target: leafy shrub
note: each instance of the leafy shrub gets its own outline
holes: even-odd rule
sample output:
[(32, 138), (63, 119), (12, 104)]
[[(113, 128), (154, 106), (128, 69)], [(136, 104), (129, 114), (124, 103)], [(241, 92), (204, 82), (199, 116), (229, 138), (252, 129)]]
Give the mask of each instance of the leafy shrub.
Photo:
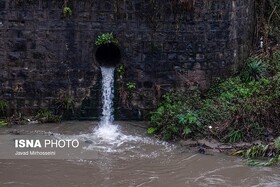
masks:
[(199, 129), (203, 126), (199, 120), (198, 115), (194, 107), (191, 103), (195, 102), (197, 99), (197, 94), (192, 95), (172, 94), (168, 94), (164, 96), (164, 100), (160, 105), (155, 111), (151, 113), (151, 117), (150, 122), (151, 126), (148, 130), (148, 133), (151, 134), (157, 133), (165, 140), (175, 139), (178, 137), (191, 137), (194, 132), (199, 132)]
[[(279, 123), (280, 125), (280, 71), (274, 68), (276, 72), (268, 77), (263, 77), (268, 63), (275, 67), (278, 58), (276, 53), (273, 59), (263, 60), (261, 65), (258, 59), (251, 60), (251, 65), (246, 64), (246, 68), (241, 75), (226, 79), (212, 86), (210, 90), (201, 97), (198, 93), (196, 96), (184, 96), (176, 94), (165, 96), (164, 100), (152, 114), (151, 120), (151, 127), (147, 132), (151, 134), (158, 134), (165, 139), (187, 138), (199, 136), (202, 134), (218, 139), (220, 141), (233, 143), (243, 141), (253, 141), (257, 139), (266, 139), (268, 131), (270, 136), (279, 136), (280, 132)], [(212, 129), (204, 128), (211, 125)], [(246, 72), (248, 77), (244, 79)]]
[(238, 76), (227, 80), (218, 85), (216, 95), (212, 94), (208, 100), (204, 100), (200, 111), (201, 121), (204, 123), (210, 124), (215, 127), (212, 131), (219, 137), (215, 137), (222, 141), (229, 142), (249, 141), (264, 138), (264, 128), (278, 123), (277, 114), (271, 111), (279, 112), (279, 109), (273, 103), (277, 100), (274, 95), (276, 87), (273, 86), (273, 82), (269, 79), (261, 79), (258, 81), (242, 82)]
[(64, 16), (71, 16), (72, 15), (72, 11), (70, 7), (66, 6), (63, 8), (63, 12)]
[(136, 88), (136, 83), (130, 82), (129, 82), (125, 85), (127, 85), (127, 89), (132, 90)]
[(117, 39), (113, 37), (113, 33), (104, 33), (100, 35), (99, 35), (96, 40), (95, 43), (97, 46), (104, 45), (104, 44), (108, 44), (112, 43), (113, 44), (118, 45), (118, 41)]
[(184, 126), (182, 134), (185, 137), (192, 133), (195, 129), (203, 127), (200, 121), (199, 120), (198, 113), (193, 111), (189, 111), (183, 114), (180, 114), (176, 116), (178, 119), (178, 124), (182, 126)]

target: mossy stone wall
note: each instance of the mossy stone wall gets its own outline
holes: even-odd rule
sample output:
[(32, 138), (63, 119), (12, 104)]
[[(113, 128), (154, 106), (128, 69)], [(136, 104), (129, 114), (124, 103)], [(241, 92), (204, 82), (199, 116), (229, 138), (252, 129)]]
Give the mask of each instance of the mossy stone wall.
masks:
[[(155, 107), (161, 95), (172, 90), (206, 89), (213, 80), (219, 77), (223, 78), (236, 72), (247, 56), (251, 45), (254, 20), (253, 16), (254, 0), (196, 0), (193, 7), (187, 8), (170, 0), (69, 0), (68, 5), (72, 10), (72, 15), (68, 16), (63, 15), (64, 0), (0, 0), (0, 98), (8, 101), (10, 114), (16, 111), (23, 113), (32, 114), (41, 108), (55, 109), (55, 102), (62, 94), (74, 98), (77, 118), (99, 118), (101, 111), (101, 80), (100, 66), (95, 60), (94, 55), (96, 50), (95, 41), (98, 35), (111, 31), (119, 41), (119, 47), (122, 54), (121, 63), (125, 70), (121, 76), (116, 73), (116, 88), (115, 95), (116, 119), (142, 119), (145, 112)], [(127, 83), (135, 83), (136, 89), (127, 89)]]

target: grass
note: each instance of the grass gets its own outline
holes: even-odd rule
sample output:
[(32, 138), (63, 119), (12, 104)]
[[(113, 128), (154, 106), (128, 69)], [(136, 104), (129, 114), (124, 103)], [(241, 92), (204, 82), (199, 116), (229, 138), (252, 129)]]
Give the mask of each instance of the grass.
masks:
[[(173, 140), (185, 138), (212, 137), (222, 142), (234, 143), (243, 141), (248, 142), (259, 140), (264, 140), (269, 136), (276, 137), (280, 135), (280, 129), (278, 124), (280, 124), (280, 61), (280, 51), (277, 51), (271, 59), (250, 58), (244, 67), (242, 72), (238, 75), (216, 83), (210, 88), (208, 92), (203, 94), (198, 91), (185, 93), (170, 93), (166, 95), (156, 110), (151, 113), (149, 134), (156, 134), (166, 140)], [(212, 127), (210, 132), (208, 126)]]

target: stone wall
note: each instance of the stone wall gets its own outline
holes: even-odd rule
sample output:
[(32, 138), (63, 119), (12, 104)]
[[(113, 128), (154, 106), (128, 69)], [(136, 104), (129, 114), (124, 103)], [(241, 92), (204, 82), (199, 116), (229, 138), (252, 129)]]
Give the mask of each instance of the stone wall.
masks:
[[(173, 0), (69, 0), (68, 6), (72, 9), (72, 15), (64, 16), (63, 12), (64, 0), (0, 0), (0, 99), (5, 100), (9, 103), (8, 113), (20, 112), (27, 114), (35, 114), (39, 109), (46, 108), (50, 110), (55, 110), (73, 98), (75, 105), (75, 118), (99, 118), (101, 110), (101, 78), (100, 67), (95, 58), (95, 41), (98, 35), (111, 31), (119, 41), (119, 48), (121, 52), (121, 61), (116, 70), (115, 113), (117, 119), (141, 119), (146, 111), (155, 107), (161, 95), (172, 90), (206, 89), (213, 80), (219, 77), (225, 77), (237, 72), (247, 55), (252, 41), (253, 15), (253, 0), (202, 0), (196, 1), (193, 7), (187, 7)], [(131, 88), (126, 84), (135, 85), (136, 88)]]

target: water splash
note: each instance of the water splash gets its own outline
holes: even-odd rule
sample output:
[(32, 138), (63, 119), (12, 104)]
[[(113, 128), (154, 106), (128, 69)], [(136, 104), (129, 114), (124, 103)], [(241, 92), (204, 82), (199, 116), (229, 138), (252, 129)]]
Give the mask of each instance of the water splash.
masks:
[[(133, 129), (132, 133), (125, 128), (121, 129), (122, 126), (114, 123), (113, 109), (114, 87), (114, 67), (101, 67), (102, 77), (102, 114), (100, 122), (88, 133), (84, 133), (77, 135), (68, 135), (51, 132), (46, 133), (56, 139), (79, 140), (81, 143), (82, 149), (81, 154), (85, 150), (93, 153), (97, 152), (104, 153), (120, 153), (124, 152), (126, 153), (123, 159), (140, 158), (155, 158), (160, 155), (168, 153), (172, 151), (174, 147), (168, 143), (147, 137), (137, 133)], [(92, 159), (95, 155), (89, 154)], [(155, 149), (160, 149), (160, 151), (155, 151)], [(44, 131), (40, 132), (44, 134)], [(142, 153), (144, 149), (145, 153)], [(87, 156), (87, 153), (83, 154)]]
[(163, 145), (163, 143), (155, 141), (149, 138), (144, 138), (140, 136), (131, 135), (127, 135), (122, 132), (119, 125), (114, 123), (113, 109), (114, 87), (114, 73), (115, 67), (101, 67), (102, 77), (102, 113), (101, 120), (98, 125), (98, 126), (94, 128), (92, 133), (76, 136), (76, 138), (86, 141), (88, 140), (93, 143), (83, 148), (87, 150), (92, 150), (104, 152), (119, 152), (128, 151), (133, 149), (134, 151), (141, 150), (139, 143), (141, 142), (145, 145), (161, 145), (167, 149), (168, 145)]
[[(153, 138), (147, 137), (140, 135), (127, 135), (127, 132), (123, 133), (119, 131), (115, 132), (111, 131), (107, 129), (105, 131), (102, 126), (101, 128), (97, 128), (93, 134), (91, 133), (76, 135), (66, 135), (57, 133), (49, 132), (55, 139), (79, 140), (84, 150), (97, 152), (104, 153), (119, 153), (126, 152), (128, 158), (134, 157), (145, 158), (143, 157), (155, 158), (160, 155), (166, 154), (172, 151), (176, 146), (163, 141), (157, 140)], [(117, 125), (112, 125), (115, 127), (120, 127)], [(155, 151), (156, 148), (159, 151)]]
[(113, 108), (114, 88), (114, 72), (115, 68), (113, 67), (101, 67), (102, 79), (102, 116), (98, 126), (94, 130), (94, 135), (102, 141), (109, 142), (109, 143), (115, 140), (121, 136), (122, 135), (117, 125), (113, 124), (114, 119), (113, 112)]
[(102, 141), (110, 143), (119, 138), (122, 134), (119, 129), (119, 127), (118, 125), (108, 124), (104, 124), (100, 123), (94, 130), (94, 135)]

